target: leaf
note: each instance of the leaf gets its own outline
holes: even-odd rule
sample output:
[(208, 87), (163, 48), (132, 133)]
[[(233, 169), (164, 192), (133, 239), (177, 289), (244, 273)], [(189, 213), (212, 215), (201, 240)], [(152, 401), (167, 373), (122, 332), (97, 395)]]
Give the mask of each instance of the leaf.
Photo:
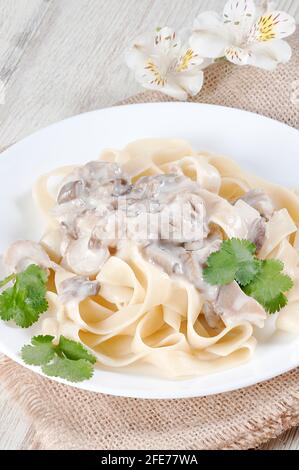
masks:
[(226, 285), (236, 280), (241, 285), (246, 285), (251, 281), (260, 269), (260, 261), (255, 258), (254, 255), (256, 248), (254, 244), (247, 240), (241, 240), (234, 238), (229, 240), (224, 241), (218, 251), (211, 254), (207, 260), (207, 265), (203, 272), (204, 278), (209, 284), (216, 285)]
[(96, 362), (96, 357), (89, 352), (82, 344), (73, 340), (71, 340), (63, 336), (60, 336), (59, 347), (60, 349), (63, 353), (68, 359), (76, 360), (83, 359), (88, 361), (93, 364)]
[(50, 376), (63, 378), (71, 382), (78, 382), (92, 378), (93, 372), (93, 368), (92, 363), (88, 361), (83, 359), (76, 360), (72, 360), (67, 358), (63, 358), (56, 356), (53, 362), (42, 366), (42, 370), (46, 375)]
[(284, 266), (282, 262), (274, 259), (264, 260), (261, 263), (261, 268), (259, 272), (251, 283), (244, 287), (244, 292), (254, 298), (270, 313), (274, 313), (286, 305), (287, 299), (284, 293), (291, 289), (293, 286), (293, 280), (282, 272)]
[(278, 296), (269, 301), (266, 301), (264, 304), (265, 310), (269, 313), (271, 314), (281, 310), (286, 304), (287, 306), (288, 301), (287, 297), (282, 293), (281, 292)]
[(41, 365), (46, 364), (54, 358), (55, 354), (55, 348), (52, 342), (55, 337), (47, 335), (48, 336), (36, 336), (32, 338), (31, 343), (33, 345), (25, 345), (22, 349), (21, 354), (24, 362), (29, 365)]
[(13, 319), (14, 315), (14, 308), (13, 310), (11, 299), (13, 294), (12, 289), (13, 288), (9, 288), (0, 295), (0, 318), (5, 321), (8, 321)]

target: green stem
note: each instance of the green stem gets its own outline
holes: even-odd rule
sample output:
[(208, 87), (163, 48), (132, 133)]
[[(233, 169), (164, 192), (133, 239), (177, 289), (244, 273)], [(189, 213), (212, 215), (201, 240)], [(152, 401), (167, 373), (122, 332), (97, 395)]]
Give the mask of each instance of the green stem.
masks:
[(15, 279), (16, 278), (16, 274), (12, 274), (8, 276), (4, 279), (5, 280), (0, 281), (0, 288), (4, 287), (7, 284), (11, 281)]
[(219, 62), (223, 62), (227, 61), (226, 57), (224, 56), (220, 57), (215, 59), (215, 63)]

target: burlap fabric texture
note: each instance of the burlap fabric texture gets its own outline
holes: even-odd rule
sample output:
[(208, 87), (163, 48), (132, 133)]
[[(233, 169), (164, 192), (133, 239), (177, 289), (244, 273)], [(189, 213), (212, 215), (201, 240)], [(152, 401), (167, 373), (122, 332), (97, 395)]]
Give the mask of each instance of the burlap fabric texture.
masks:
[[(219, 395), (192, 399), (170, 400), (148, 400), (121, 398), (77, 390), (54, 382), (36, 375), (2, 356), (0, 366), (0, 380), (32, 421), (36, 432), (32, 447), (43, 449), (228, 449), (246, 449), (256, 447), (290, 427), (299, 424), (299, 368), (272, 380), (241, 390)], [(299, 33), (290, 39), (294, 52), (292, 60), (272, 73), (253, 68), (233, 66), (227, 63), (217, 63), (208, 68), (204, 87), (198, 96), (191, 101), (217, 104), (240, 108), (259, 113), (284, 122), (294, 127), (299, 127)], [(145, 92), (126, 100), (125, 103), (168, 101), (168, 98), (158, 93)]]

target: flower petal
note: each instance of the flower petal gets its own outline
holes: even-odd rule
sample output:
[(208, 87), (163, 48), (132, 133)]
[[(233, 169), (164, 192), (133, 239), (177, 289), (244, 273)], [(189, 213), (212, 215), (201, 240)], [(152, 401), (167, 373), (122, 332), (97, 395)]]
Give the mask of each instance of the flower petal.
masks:
[(242, 48), (238, 47), (231, 46), (225, 50), (225, 57), (231, 62), (237, 65), (244, 65), (248, 64), (249, 54), (247, 50)]
[(181, 46), (181, 42), (177, 37), (175, 32), (171, 28), (165, 27), (161, 29), (161, 30), (141, 35), (134, 40), (131, 46), (125, 51), (125, 59), (129, 68), (134, 69), (143, 65), (150, 57), (155, 56), (153, 57), (159, 56), (161, 61), (169, 62), (178, 56)]
[(154, 42), (155, 46), (155, 52), (159, 54), (167, 55), (172, 54), (177, 54), (177, 52), (181, 46), (180, 40), (178, 39), (176, 34), (174, 30), (168, 27), (164, 27), (155, 34)]
[(224, 7), (223, 15), (224, 23), (234, 27), (237, 27), (241, 29), (249, 29), (252, 25), (254, 21), (256, 8), (253, 0), (228, 0)]
[(145, 88), (150, 90), (159, 91), (171, 97), (182, 101), (187, 99), (188, 98), (188, 94), (186, 90), (184, 89), (175, 81), (169, 80), (171, 81), (168, 81), (162, 86), (155, 83), (143, 82), (142, 85)]
[(296, 28), (295, 19), (291, 16), (284, 12), (278, 11), (274, 11), (260, 17), (254, 25), (250, 33), (250, 41), (254, 40), (260, 42), (266, 42), (270, 40), (277, 39), (281, 39), (293, 34)]
[(190, 39), (190, 45), (195, 50), (203, 57), (212, 58), (222, 57), (224, 54), (224, 50), (230, 45), (230, 36), (229, 32), (218, 15), (214, 12), (209, 11), (201, 14), (195, 19), (192, 35)]
[(258, 43), (253, 44), (251, 48), (251, 52), (248, 63), (255, 66), (268, 70), (273, 71), (279, 63), (285, 63), (289, 61), (292, 54), (292, 50), (288, 43), (285, 41), (279, 39), (273, 41)]
[(134, 69), (144, 63), (148, 57), (152, 54), (154, 47), (154, 37), (153, 33), (148, 33), (141, 35), (134, 40), (132, 44), (125, 52), (125, 61), (129, 68)]
[(202, 71), (199, 71), (193, 74), (181, 74), (177, 79), (177, 81), (181, 88), (185, 90), (186, 91), (188, 95), (193, 96), (197, 95), (201, 89), (203, 85), (204, 79), (204, 75)]
[(277, 6), (277, 0), (260, 0), (257, 5), (256, 8), (256, 13), (259, 15), (257, 16), (261, 16), (274, 10), (276, 10)]

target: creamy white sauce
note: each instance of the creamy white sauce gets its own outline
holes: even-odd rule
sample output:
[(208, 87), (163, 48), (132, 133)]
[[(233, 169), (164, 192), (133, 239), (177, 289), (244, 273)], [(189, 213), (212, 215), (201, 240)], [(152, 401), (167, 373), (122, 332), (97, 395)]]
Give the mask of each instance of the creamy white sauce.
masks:
[[(97, 273), (112, 251), (117, 252), (122, 239), (126, 238), (135, 242), (143, 255), (148, 261), (160, 267), (171, 276), (181, 276), (190, 282), (205, 295), (207, 301), (216, 301), (219, 289), (206, 283), (203, 278), (202, 271), (208, 256), (219, 249), (223, 237), (220, 230), (215, 230), (220, 197), (201, 188), (199, 183), (193, 181), (184, 175), (179, 167), (172, 166), (173, 173), (142, 177), (134, 184), (116, 163), (92, 162), (76, 169), (65, 180), (59, 192), (54, 214), (60, 224), (63, 234), (64, 257), (68, 266), (79, 275), (91, 275)], [(226, 201), (228, 228), (232, 235), (250, 239), (261, 246), (264, 237), (263, 220), (258, 209), (267, 213), (271, 212), (271, 202), (265, 194), (259, 191), (252, 191), (236, 203), (235, 207)]]

